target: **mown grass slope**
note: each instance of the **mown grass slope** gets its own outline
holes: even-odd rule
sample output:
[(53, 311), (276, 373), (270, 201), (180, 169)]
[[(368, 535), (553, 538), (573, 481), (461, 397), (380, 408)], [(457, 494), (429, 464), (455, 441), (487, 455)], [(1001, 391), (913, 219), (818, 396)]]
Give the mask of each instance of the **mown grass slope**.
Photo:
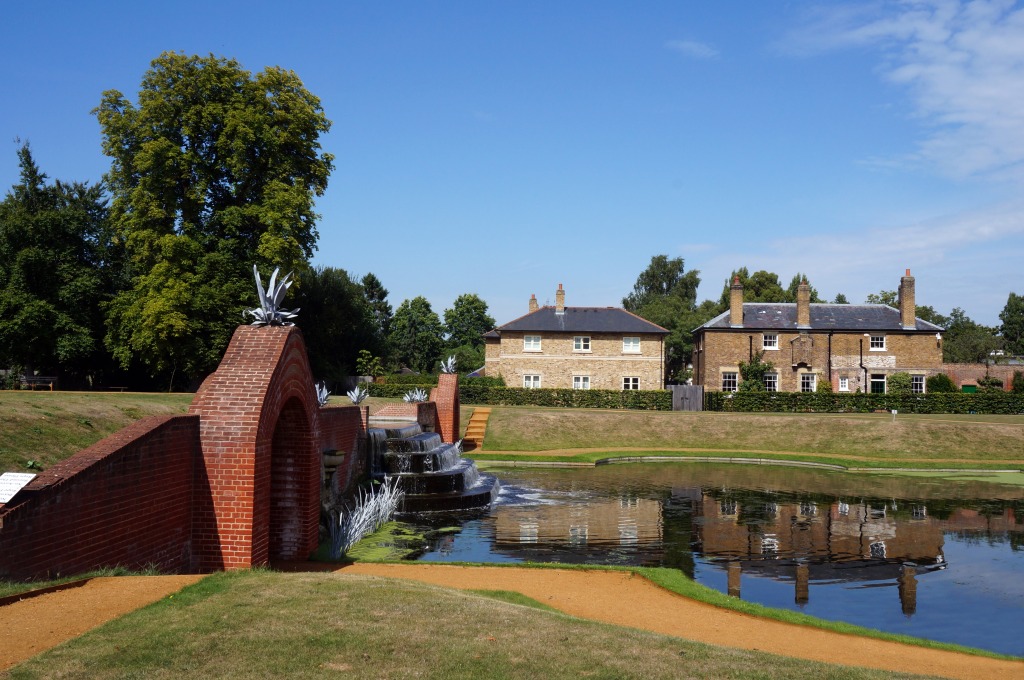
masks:
[(779, 657), (762, 653), (722, 648), (574, 618), (492, 598), (404, 581), (324, 574), (288, 574), (252, 571), (216, 574), (170, 598), (133, 613), (25, 662), (11, 671), (10, 678), (158, 678), (197, 677), (238, 678), (267, 677), (315, 678), (332, 677), (385, 678), (760, 678), (764, 679), (891, 678), (892, 674)]

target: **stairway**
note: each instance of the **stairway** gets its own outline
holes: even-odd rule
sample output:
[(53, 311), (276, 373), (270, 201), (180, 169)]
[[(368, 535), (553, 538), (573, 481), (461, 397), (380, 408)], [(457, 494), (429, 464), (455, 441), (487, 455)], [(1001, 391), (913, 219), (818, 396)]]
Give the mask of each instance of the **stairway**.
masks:
[(463, 441), (463, 446), (465, 450), (481, 448), (483, 443), (486, 430), (486, 426), (491, 410), (489, 407), (476, 407), (473, 412), (468, 423)]

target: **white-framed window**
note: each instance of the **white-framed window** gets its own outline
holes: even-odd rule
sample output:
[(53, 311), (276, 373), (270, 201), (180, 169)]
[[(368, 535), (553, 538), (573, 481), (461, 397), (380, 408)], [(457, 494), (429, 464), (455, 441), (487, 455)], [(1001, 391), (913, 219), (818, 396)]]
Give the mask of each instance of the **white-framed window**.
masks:
[(722, 391), (736, 392), (738, 387), (738, 372), (722, 372)]
[(541, 351), (541, 335), (524, 335), (524, 351), (531, 352), (537, 352)]
[(573, 350), (579, 352), (591, 352), (591, 338), (588, 336), (575, 336), (573, 340)]
[(578, 376), (573, 376), (573, 389), (581, 389), (585, 390), (590, 389), (590, 376)]
[(622, 377), (622, 390), (639, 390), (639, 377)]
[(800, 392), (814, 392), (816, 387), (816, 374), (812, 373), (804, 373), (800, 375)]
[(839, 388), (838, 388), (840, 392), (845, 392), (849, 391), (849, 377), (839, 377)]
[(640, 337), (632, 337), (628, 336), (623, 338), (622, 351), (624, 353), (632, 353), (637, 354), (641, 353)]
[(764, 333), (762, 347), (765, 350), (778, 350), (779, 347), (778, 342), (778, 334), (772, 333)]
[(537, 374), (525, 374), (523, 377), (523, 387), (529, 389), (535, 389), (541, 387), (541, 375)]
[(886, 348), (886, 337), (884, 334), (876, 335), (872, 334), (870, 337), (869, 347), (870, 351), (884, 351)]
[(925, 393), (925, 375), (911, 375), (911, 389), (912, 393), (916, 393), (921, 394)]
[(766, 391), (771, 392), (778, 392), (778, 373), (766, 373), (763, 377)]

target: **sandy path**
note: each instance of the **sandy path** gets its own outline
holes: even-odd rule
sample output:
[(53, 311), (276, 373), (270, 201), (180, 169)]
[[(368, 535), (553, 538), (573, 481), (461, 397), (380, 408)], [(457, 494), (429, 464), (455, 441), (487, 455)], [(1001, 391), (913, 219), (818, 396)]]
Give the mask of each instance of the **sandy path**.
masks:
[(1024, 678), (1024, 662), (1004, 661), (888, 642), (763, 619), (700, 603), (669, 592), (638, 576), (622, 572), (588, 571), (499, 567), (464, 567), (447, 565), (358, 563), (339, 569), (340, 574), (356, 574), (408, 579), (454, 588), (516, 591), (571, 615), (718, 645), (755, 650), (825, 662), (955, 678)]
[(115, 618), (172, 594), (199, 580), (202, 576), (178, 576), (102, 577), (90, 579), (85, 585), (42, 595), (0, 607), (0, 672), (10, 667)]

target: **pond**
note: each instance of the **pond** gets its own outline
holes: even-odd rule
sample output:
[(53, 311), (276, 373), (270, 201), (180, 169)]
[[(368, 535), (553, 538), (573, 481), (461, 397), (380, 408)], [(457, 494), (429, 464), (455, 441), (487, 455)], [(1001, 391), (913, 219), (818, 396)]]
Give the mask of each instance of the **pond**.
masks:
[(883, 630), (1024, 656), (1024, 638), (1018, 632), (1024, 617), (1024, 487), (966, 478), (957, 479), (840, 473), (772, 466), (673, 463), (616, 465), (574, 470), (527, 468), (497, 470), (503, 489), (491, 512), (468, 517), (437, 516), (417, 522), (424, 528), (458, 525), (462, 530), (434, 538), (420, 559), (428, 561), (516, 562), (528, 561), (670, 567), (707, 586), (758, 603)]

